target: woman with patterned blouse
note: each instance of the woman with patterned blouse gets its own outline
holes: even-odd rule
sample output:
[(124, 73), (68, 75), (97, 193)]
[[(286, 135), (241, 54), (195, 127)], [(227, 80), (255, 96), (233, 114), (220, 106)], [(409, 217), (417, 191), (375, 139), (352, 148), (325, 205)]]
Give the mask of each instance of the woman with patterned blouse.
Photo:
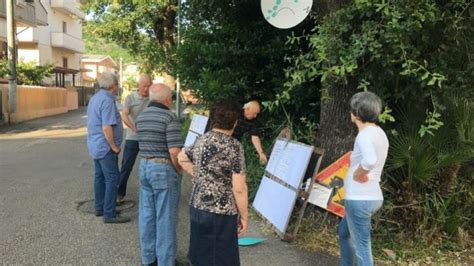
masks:
[(240, 265), (238, 242), (238, 237), (246, 232), (248, 225), (248, 200), (246, 180), (244, 151), (241, 143), (231, 136), (240, 114), (240, 107), (234, 103), (224, 102), (211, 106), (210, 111), (211, 130), (196, 140), (195, 144), (182, 150), (178, 156), (179, 162), (185, 171), (193, 176), (193, 187), (190, 202), (190, 213), (191, 233), (188, 257), (192, 265)]

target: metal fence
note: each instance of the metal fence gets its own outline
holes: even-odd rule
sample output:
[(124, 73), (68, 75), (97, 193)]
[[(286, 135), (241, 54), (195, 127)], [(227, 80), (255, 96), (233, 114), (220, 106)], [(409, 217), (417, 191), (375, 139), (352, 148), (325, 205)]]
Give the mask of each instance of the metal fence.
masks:
[(2, 104), (3, 98), (2, 91), (0, 88), (0, 124), (4, 121), (3, 108), (3, 102)]
[(94, 87), (76, 87), (78, 94), (78, 105), (81, 106), (87, 106), (91, 97), (95, 94), (96, 90), (96, 88)]

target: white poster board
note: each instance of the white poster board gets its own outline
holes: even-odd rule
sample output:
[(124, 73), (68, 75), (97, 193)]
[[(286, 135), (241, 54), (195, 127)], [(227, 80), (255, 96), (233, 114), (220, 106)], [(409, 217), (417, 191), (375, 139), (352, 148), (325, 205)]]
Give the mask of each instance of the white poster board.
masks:
[(313, 151), (313, 147), (308, 145), (283, 139), (278, 139), (275, 143), (266, 168), (266, 173), (261, 182), (252, 206), (279, 231), (283, 235), (285, 233), (301, 184)]
[(284, 233), (288, 224), (293, 208), (297, 196), (296, 192), (264, 176), (261, 181), (259, 188), (253, 203), (254, 208), (258, 210), (261, 215), (262, 215), (281, 232)]
[(208, 121), (208, 117), (202, 115), (196, 114), (194, 114), (191, 122), (189, 130), (193, 131), (201, 135), (205, 133), (206, 128)]
[(189, 131), (186, 138), (184, 146), (187, 147), (191, 146), (196, 140), (200, 135), (196, 133), (192, 132), (194, 131)]
[(191, 122), (184, 146), (186, 147), (191, 146), (195, 142), (198, 137), (204, 134), (207, 126), (208, 121), (208, 117), (196, 114), (194, 114)]
[(292, 142), (282, 139), (278, 139), (275, 143), (268, 163), (266, 169), (266, 171), (286, 182), (294, 188), (299, 189), (301, 181), (304, 175), (312, 153), (313, 147), (302, 143)]

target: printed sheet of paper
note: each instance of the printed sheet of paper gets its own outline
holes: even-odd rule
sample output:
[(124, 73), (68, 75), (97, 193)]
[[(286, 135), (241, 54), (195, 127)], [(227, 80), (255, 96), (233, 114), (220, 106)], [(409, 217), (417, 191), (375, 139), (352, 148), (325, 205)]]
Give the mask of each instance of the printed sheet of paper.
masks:
[(189, 128), (188, 134), (187, 134), (184, 146), (186, 147), (191, 146), (195, 142), (198, 137), (204, 134), (207, 126), (208, 121), (208, 117), (196, 114), (194, 114)]
[(205, 133), (205, 131), (208, 121), (208, 117), (196, 114), (194, 114), (190, 126), (189, 130), (193, 131), (196, 133), (201, 134), (201, 135)]
[(309, 202), (315, 205), (325, 209), (327, 208), (333, 189), (331, 188), (326, 187), (318, 183), (314, 183), (312, 188), (310, 192), (310, 195), (308, 201)]
[(314, 147), (311, 146), (293, 142), (288, 142), (284, 140), (277, 140), (274, 145), (266, 170), (273, 175), (281, 179), (298, 190), (301, 182), (304, 175)]

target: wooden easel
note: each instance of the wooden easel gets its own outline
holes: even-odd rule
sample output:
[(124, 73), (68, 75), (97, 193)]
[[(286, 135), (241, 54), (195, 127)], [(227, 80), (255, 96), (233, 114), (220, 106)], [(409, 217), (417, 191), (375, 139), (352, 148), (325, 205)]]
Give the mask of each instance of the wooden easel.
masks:
[[(284, 232), (280, 231), (279, 229), (272, 225), (272, 229), (279, 235), (282, 240), (289, 242), (291, 242), (295, 240), (298, 231), (306, 208), (308, 203), (310, 193), (304, 189), (304, 184), (303, 180), (310, 178), (310, 189), (313, 185), (314, 181), (314, 176), (319, 170), (323, 155), (324, 155), (324, 150), (319, 148), (313, 148), (312, 154), (306, 167), (306, 171), (299, 185), (298, 189), (294, 188), (284, 181), (270, 173), (265, 170), (265, 176), (268, 178), (293, 191), (296, 192), (296, 198), (295, 203), (299, 198), (303, 202), (301, 207), (297, 218), (295, 227), (291, 233), (287, 233), (285, 228)], [(269, 224), (272, 224), (267, 218), (256, 209), (255, 210), (260, 217)], [(293, 205), (291, 213), (295, 212), (294, 211), (294, 205)]]
[[(295, 227), (291, 234), (286, 233), (282, 239), (286, 241), (291, 242), (295, 240), (298, 231), (306, 209), (308, 202), (311, 189), (315, 181), (313, 177), (319, 170), (321, 164), (322, 158), (324, 155), (324, 149), (318, 148), (315, 147), (312, 155), (306, 172), (302, 182), (301, 181), (300, 189), (298, 194), (298, 198), (302, 200), (303, 203), (299, 211), (299, 214), (297, 218)], [(309, 185), (310, 190), (306, 191), (304, 188), (304, 181), (308, 178), (310, 178), (310, 187)]]

